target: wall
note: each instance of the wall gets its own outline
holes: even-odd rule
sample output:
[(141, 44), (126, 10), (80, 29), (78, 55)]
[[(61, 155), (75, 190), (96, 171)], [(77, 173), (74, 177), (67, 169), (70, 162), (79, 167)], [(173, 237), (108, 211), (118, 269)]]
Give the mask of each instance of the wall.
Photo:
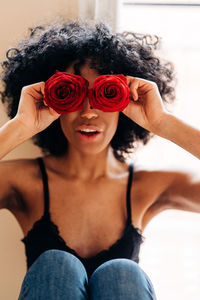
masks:
[[(43, 22), (48, 21), (57, 16), (62, 16), (67, 19), (78, 18), (78, 1), (74, 0), (41, 0), (28, 0), (30, 1), (21, 0), (17, 1), (0, 1), (0, 5), (1, 9), (0, 14), (0, 62), (5, 58), (5, 54), (7, 49), (16, 45), (18, 41), (26, 37), (28, 32), (28, 28), (34, 26), (39, 22)], [(26, 268), (25, 262), (24, 247), (20, 240), (23, 236), (21, 229), (13, 216), (5, 209), (0, 210), (0, 292), (0, 299), (5, 300), (15, 300), (18, 296), (21, 283), (25, 274)], [(33, 145), (31, 141), (27, 141), (9, 153), (3, 160), (22, 158), (32, 158), (41, 154), (39, 148)], [(5, 107), (0, 103), (0, 127), (7, 122), (8, 118), (5, 112)]]

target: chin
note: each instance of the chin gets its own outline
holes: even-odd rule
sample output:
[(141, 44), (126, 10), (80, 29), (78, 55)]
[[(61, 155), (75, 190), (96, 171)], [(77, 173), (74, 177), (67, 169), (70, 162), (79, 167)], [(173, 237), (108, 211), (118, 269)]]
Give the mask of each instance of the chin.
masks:
[(102, 145), (98, 147), (97, 145), (89, 145), (82, 147), (84, 146), (80, 147), (77, 147), (77, 144), (75, 147), (77, 151), (83, 155), (97, 155), (102, 152), (106, 150), (109, 147), (107, 146), (103, 147)]

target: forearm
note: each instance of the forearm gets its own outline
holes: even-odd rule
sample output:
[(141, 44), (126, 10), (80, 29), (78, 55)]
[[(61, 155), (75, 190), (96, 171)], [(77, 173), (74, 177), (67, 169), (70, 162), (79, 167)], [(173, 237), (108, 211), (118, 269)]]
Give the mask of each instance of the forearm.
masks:
[(191, 126), (170, 113), (166, 113), (163, 117), (158, 128), (153, 132), (158, 135), (175, 143), (198, 158), (200, 159), (200, 130)]
[(29, 137), (24, 131), (22, 125), (21, 127), (20, 122), (16, 121), (15, 119), (11, 119), (0, 128), (0, 160), (12, 150), (22, 143), (26, 141)]

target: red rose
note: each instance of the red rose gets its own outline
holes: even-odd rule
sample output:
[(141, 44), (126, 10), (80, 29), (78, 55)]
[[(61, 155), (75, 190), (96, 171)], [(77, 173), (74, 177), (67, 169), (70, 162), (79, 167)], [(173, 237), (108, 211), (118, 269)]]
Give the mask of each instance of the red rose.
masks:
[(94, 108), (101, 110), (105, 112), (110, 112), (121, 111), (125, 109), (129, 103), (129, 90), (126, 77), (124, 75), (120, 74), (121, 75), (103, 75), (97, 78), (94, 83), (92, 89), (89, 89), (89, 97), (90, 105)]
[(82, 109), (84, 101), (87, 96), (88, 90), (88, 86), (89, 84), (87, 80), (80, 76), (65, 72), (56, 71), (56, 73), (48, 79), (45, 83), (44, 96), (44, 100), (48, 106), (52, 107), (56, 112), (60, 114), (64, 114)]

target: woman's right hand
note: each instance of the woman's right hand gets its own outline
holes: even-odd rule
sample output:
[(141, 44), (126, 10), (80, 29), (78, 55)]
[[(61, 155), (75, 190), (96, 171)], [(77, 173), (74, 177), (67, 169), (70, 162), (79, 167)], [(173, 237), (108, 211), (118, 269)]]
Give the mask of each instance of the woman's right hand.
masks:
[(29, 133), (31, 137), (32, 136), (42, 131), (48, 127), (55, 120), (61, 116), (44, 102), (44, 90), (45, 82), (39, 82), (34, 84), (28, 85), (23, 87), (21, 93), (20, 100), (17, 113), (14, 119), (20, 122)]

